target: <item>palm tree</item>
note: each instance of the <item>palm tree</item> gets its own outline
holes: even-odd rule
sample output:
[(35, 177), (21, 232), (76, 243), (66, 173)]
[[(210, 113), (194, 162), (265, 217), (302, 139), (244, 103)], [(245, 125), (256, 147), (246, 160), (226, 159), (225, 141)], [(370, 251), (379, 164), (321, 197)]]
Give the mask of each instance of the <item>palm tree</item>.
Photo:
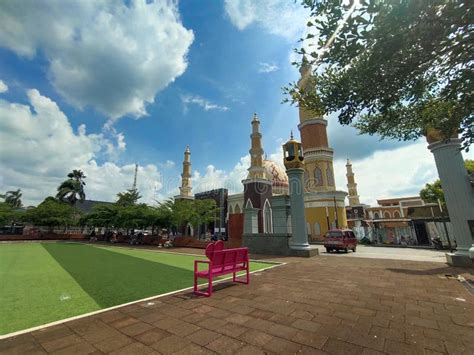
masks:
[(5, 202), (13, 208), (18, 208), (22, 207), (22, 203), (21, 199), (22, 195), (21, 189), (19, 189), (15, 191), (7, 191), (4, 195), (0, 195), (0, 197), (4, 199)]
[(83, 179), (87, 178), (81, 170), (74, 170), (67, 175), (69, 179), (64, 181), (58, 188), (56, 198), (63, 201), (68, 201), (72, 206), (78, 201), (84, 201), (86, 196), (85, 195), (84, 188), (86, 184)]

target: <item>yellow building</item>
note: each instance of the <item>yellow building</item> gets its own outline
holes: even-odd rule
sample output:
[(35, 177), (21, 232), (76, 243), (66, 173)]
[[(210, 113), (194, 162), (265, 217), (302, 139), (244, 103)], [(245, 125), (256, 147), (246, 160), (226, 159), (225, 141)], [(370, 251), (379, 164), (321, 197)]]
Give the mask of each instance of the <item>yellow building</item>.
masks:
[[(345, 208), (345, 199), (347, 192), (336, 190), (333, 166), (333, 149), (329, 147), (327, 132), (327, 121), (323, 116), (300, 105), (299, 114), (300, 123), (298, 127), (300, 132), (304, 155), (305, 169), (305, 210), (308, 235), (311, 240), (321, 240), (329, 229), (338, 228), (347, 228), (347, 222)], [(309, 63), (303, 58), (303, 64), (300, 70), (301, 77), (298, 83), (299, 89), (312, 90), (312, 71)]]

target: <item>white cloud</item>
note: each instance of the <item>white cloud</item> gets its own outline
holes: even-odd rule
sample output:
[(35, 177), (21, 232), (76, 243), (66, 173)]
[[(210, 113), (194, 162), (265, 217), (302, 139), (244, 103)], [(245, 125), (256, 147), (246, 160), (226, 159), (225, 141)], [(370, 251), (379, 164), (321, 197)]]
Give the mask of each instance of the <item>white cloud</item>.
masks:
[(49, 63), (48, 76), (56, 90), (75, 106), (81, 109), (90, 105), (113, 120), (128, 114), (137, 117), (146, 115), (146, 104), (154, 102), (155, 95), (182, 74), (187, 67), (186, 56), (194, 37), (193, 32), (183, 27), (175, 1), (164, 1), (148, 2), (144, 0), (132, 0), (129, 6), (118, 0), (98, 1), (75, 1), (53, 0), (46, 2), (41, 2), (34, 0), (23, 0), (20, 5), (6, 1), (0, 2), (0, 46), (10, 49), (18, 55), (33, 59), (40, 50), (46, 57)]
[[(87, 134), (85, 125), (80, 125), (75, 133), (68, 119), (55, 102), (42, 95), (36, 90), (29, 90), (27, 94), (31, 106), (0, 100), (0, 180), (0, 191), (22, 188), (24, 204), (36, 204), (49, 195), (55, 195), (57, 187), (72, 169), (82, 169), (87, 177), (86, 194), (88, 199), (111, 201), (116, 200), (116, 194), (132, 186), (135, 168), (134, 164), (119, 165), (109, 161), (98, 165), (97, 160), (102, 153), (107, 154), (112, 144), (119, 151), (125, 148), (124, 135), (118, 132), (115, 145), (103, 134)], [(143, 197), (142, 202), (153, 202), (156, 192), (162, 188), (162, 176), (155, 165), (145, 165), (138, 168), (138, 188)]]
[(307, 10), (298, 2), (286, 0), (225, 0), (225, 10), (231, 21), (239, 30), (243, 30), (253, 24), (260, 26), (268, 32), (288, 39), (291, 41), (297, 41), (304, 32), (306, 25), (306, 20), (309, 14)]
[(276, 71), (279, 69), (278, 65), (277, 65), (274, 63), (272, 63), (260, 62), (258, 72), (261, 73), (268, 73)]
[(197, 95), (182, 95), (181, 100), (183, 104), (185, 113), (188, 109), (188, 105), (192, 104), (196, 105), (202, 108), (206, 111), (212, 110), (227, 111), (229, 110), (229, 107), (212, 103), (212, 102)]
[(3, 93), (8, 91), (8, 87), (1, 79), (0, 81), (0, 93)]
[[(427, 182), (431, 182), (438, 178), (437, 171), (432, 153), (428, 150), (426, 142), (421, 141), (414, 144), (405, 146), (392, 150), (377, 151), (372, 155), (362, 159), (352, 161), (356, 181), (361, 202), (374, 205), (377, 199), (389, 197), (397, 197), (418, 195), (420, 190)], [(347, 191), (346, 170), (346, 159), (334, 161), (334, 166), (336, 181), (338, 189)]]

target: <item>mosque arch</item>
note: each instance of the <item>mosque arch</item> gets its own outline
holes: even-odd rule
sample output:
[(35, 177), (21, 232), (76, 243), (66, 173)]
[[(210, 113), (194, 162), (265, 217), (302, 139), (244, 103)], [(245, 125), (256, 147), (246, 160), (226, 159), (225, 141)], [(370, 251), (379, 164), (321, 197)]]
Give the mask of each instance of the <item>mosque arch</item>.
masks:
[(229, 208), (228, 213), (230, 214), (234, 214), (234, 210), (232, 204), (229, 204)]
[(316, 167), (314, 171), (314, 177), (315, 181), (314, 182), (316, 186), (321, 186), (323, 185), (322, 172), (321, 168), (317, 167)]
[(389, 212), (387, 211), (385, 211), (383, 215), (385, 217), (383, 218), (390, 219), (391, 217), (391, 216)]
[(315, 237), (316, 236), (320, 236), (321, 234), (321, 227), (319, 223), (320, 222), (315, 222), (314, 225), (314, 229), (313, 229)]
[(401, 216), (399, 212), (400, 211), (396, 211), (393, 213), (393, 217), (396, 218), (401, 218)]
[(272, 233), (273, 231), (272, 218), (272, 212), (270, 204), (268, 200), (268, 198), (265, 202), (263, 210), (263, 217), (264, 233)]
[(328, 166), (327, 170), (326, 168), (326, 173), (327, 181), (328, 185), (333, 186), (334, 186), (334, 178), (332, 170), (330, 166)]
[(374, 215), (374, 219), (380, 219), (379, 213), (377, 212), (375, 212)]
[(311, 236), (311, 226), (309, 222), (307, 222), (306, 225), (307, 232), (308, 238)]
[(234, 212), (235, 214), (239, 214), (242, 213), (239, 204), (236, 204)]
[(246, 208), (253, 208), (253, 205), (250, 199), (248, 199), (246, 203)]

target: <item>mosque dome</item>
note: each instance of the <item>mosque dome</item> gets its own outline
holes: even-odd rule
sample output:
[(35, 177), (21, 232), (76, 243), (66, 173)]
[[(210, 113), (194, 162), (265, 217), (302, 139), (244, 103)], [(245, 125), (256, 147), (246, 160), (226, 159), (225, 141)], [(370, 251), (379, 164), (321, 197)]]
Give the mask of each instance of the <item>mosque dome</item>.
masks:
[(288, 177), (284, 169), (274, 162), (270, 160), (264, 160), (263, 165), (266, 171), (266, 175), (267, 179), (272, 181), (272, 186), (273, 194), (288, 194)]

